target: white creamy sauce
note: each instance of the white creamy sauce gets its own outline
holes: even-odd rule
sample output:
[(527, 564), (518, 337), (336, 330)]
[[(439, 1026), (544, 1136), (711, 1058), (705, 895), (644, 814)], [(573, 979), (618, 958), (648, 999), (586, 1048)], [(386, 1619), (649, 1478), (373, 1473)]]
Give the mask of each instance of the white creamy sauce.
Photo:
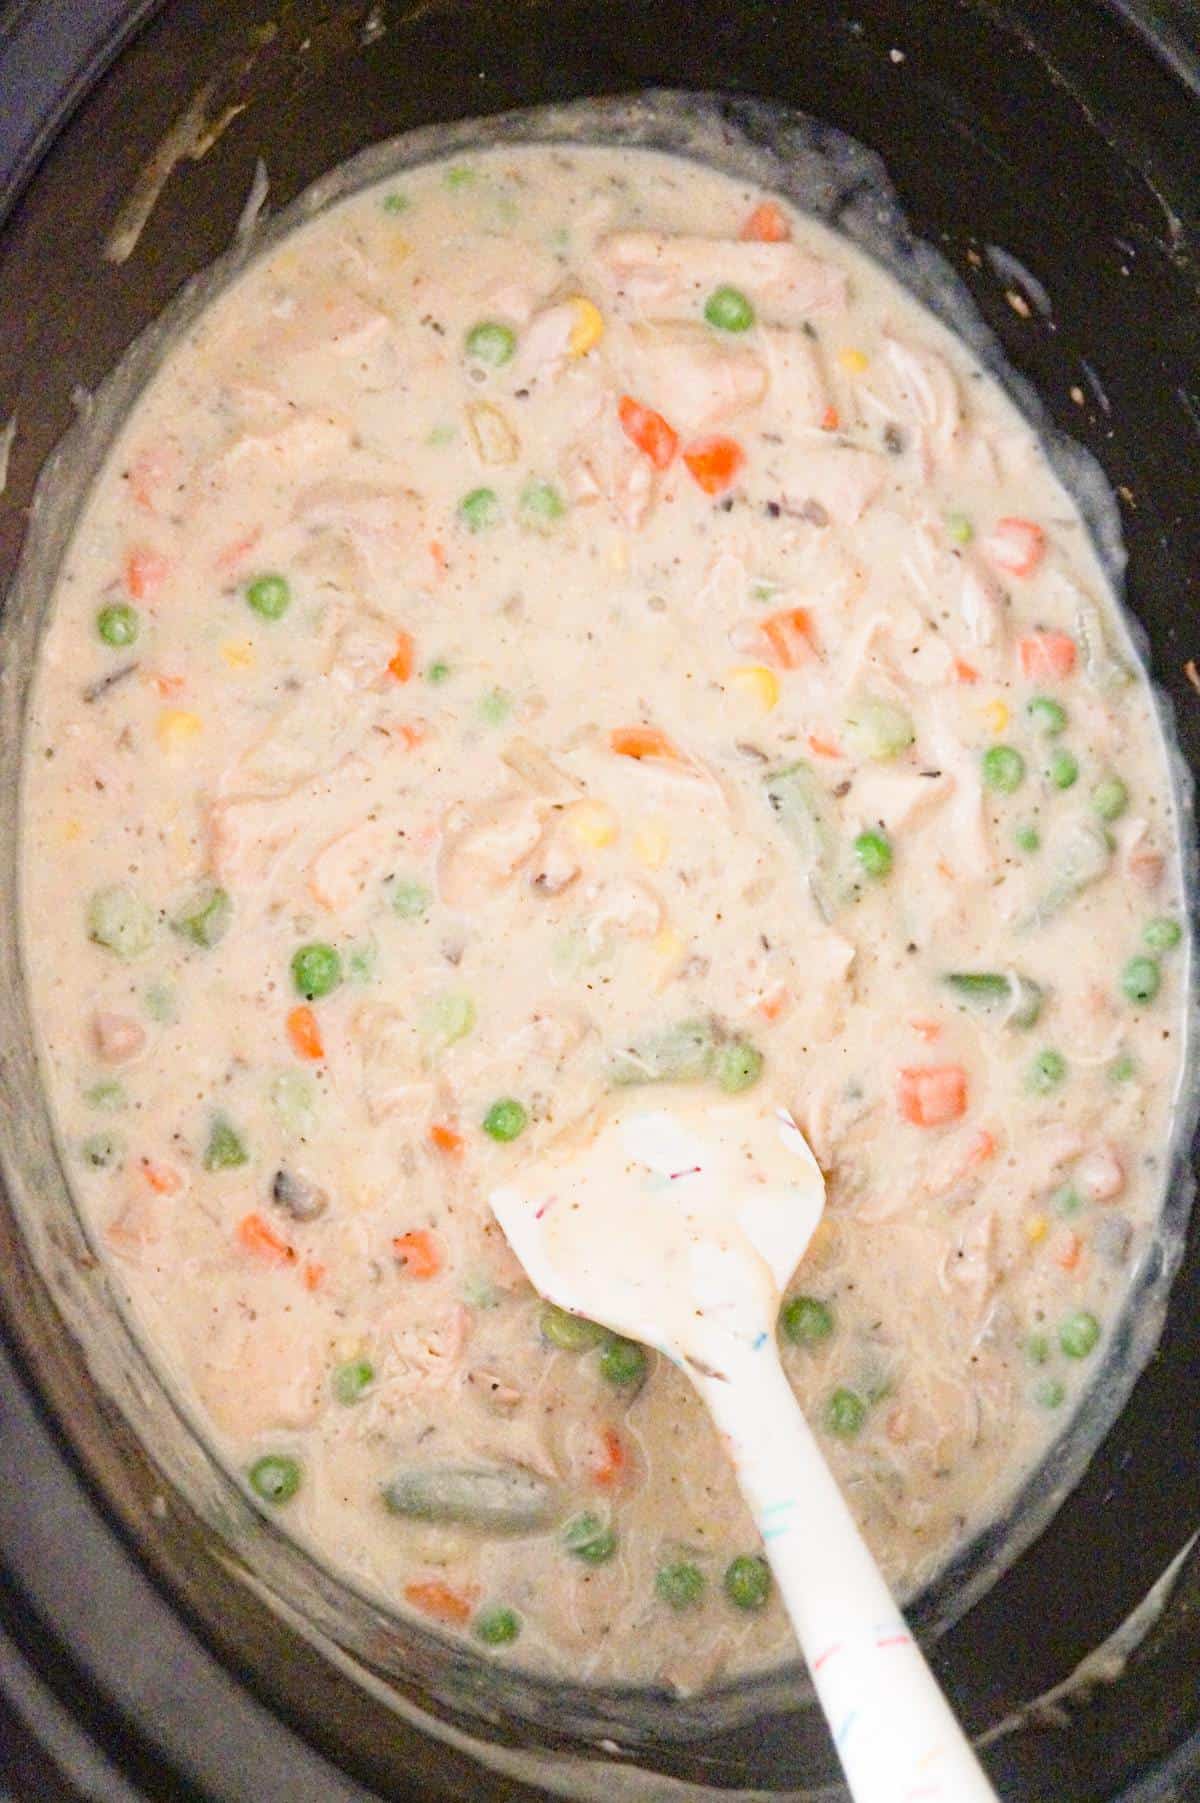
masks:
[(782, 1610), (724, 1578), (759, 1549), (714, 1435), (682, 1376), (662, 1360), (542, 1311), (485, 1202), (619, 1086), (686, 1080), (702, 1095), (768, 1092), (791, 1108), (825, 1171), (828, 1208), (784, 1305), (783, 1359), (871, 1545), (897, 1589), (911, 1593), (1010, 1499), (1080, 1399), (1159, 1214), (1183, 1037), (1185, 949), (1172, 792), (1153, 698), (1128, 653), (1091, 539), (1029, 427), (961, 343), (849, 243), (746, 182), (649, 150), (509, 145), (414, 169), (328, 209), (254, 261), (173, 347), (113, 446), (68, 553), (40, 654), (24, 795), (24, 939), (45, 1074), (78, 1202), (161, 1365), (285, 1526), (386, 1600), (498, 1641), (497, 1654), (572, 1675), (699, 1685), (793, 1651)]

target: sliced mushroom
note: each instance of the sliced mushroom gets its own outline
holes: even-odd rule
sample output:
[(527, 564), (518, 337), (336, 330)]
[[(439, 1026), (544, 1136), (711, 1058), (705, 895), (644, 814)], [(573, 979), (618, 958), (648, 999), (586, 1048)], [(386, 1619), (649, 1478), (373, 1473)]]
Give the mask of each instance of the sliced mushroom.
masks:
[(328, 1193), (310, 1180), (282, 1166), (276, 1171), (272, 1180), (271, 1193), (273, 1202), (294, 1221), (307, 1222), (316, 1219), (327, 1210), (329, 1199)]

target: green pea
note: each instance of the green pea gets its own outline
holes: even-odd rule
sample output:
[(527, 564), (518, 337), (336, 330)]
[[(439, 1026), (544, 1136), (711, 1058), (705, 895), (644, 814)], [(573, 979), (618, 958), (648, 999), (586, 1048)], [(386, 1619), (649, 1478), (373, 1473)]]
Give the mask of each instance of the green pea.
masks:
[(721, 285), (709, 295), (704, 308), (704, 317), (709, 324), (718, 329), (730, 332), (744, 332), (754, 324), (755, 316), (753, 306), (743, 292), (729, 285)]
[(503, 1098), (494, 1102), (483, 1119), (482, 1128), (492, 1139), (502, 1143), (508, 1143), (516, 1139), (525, 1129), (528, 1123), (528, 1113), (523, 1104), (514, 1098)]
[(567, 511), (565, 502), (558, 489), (548, 482), (532, 478), (521, 491), (519, 506), (521, 515), (525, 523), (537, 530), (548, 531), (564, 517)]
[(426, 1036), (434, 1048), (447, 1048), (464, 1038), (474, 1027), (477, 1018), (475, 1004), (470, 996), (459, 992), (453, 992), (436, 997), (429, 1003), (422, 1016), (422, 1025)]
[(83, 1141), (80, 1151), (84, 1162), (95, 1169), (102, 1170), (112, 1169), (123, 1163), (124, 1143), (120, 1136), (109, 1132), (93, 1134)]
[(512, 709), (512, 697), (503, 688), (495, 687), (482, 696), (478, 704), (478, 713), (481, 720), (488, 726), (499, 726), (507, 719)]
[(1145, 945), (1156, 953), (1171, 950), (1179, 944), (1182, 937), (1182, 928), (1175, 919), (1168, 917), (1158, 917), (1148, 922), (1143, 929), (1142, 938)]
[(491, 368), (499, 368), (511, 361), (516, 349), (516, 334), (508, 327), (498, 322), (487, 321), (476, 324), (468, 333), (466, 340), (466, 355), (476, 362)]
[(1129, 795), (1125, 784), (1118, 777), (1110, 776), (1098, 783), (1092, 790), (1091, 803), (1093, 810), (1103, 821), (1112, 822), (1121, 817), (1128, 807)]
[(457, 191), (473, 186), (478, 179), (476, 170), (469, 165), (454, 165), (445, 172), (444, 180), (447, 186), (453, 191)]
[(204, 1169), (211, 1172), (240, 1167), (248, 1162), (248, 1152), (238, 1132), (224, 1116), (216, 1116), (212, 1121), (203, 1158)]
[(263, 618), (271, 621), (278, 620), (287, 610), (291, 601), (290, 585), (285, 577), (278, 573), (271, 572), (258, 575), (245, 588), (245, 598), (250, 607)]
[(606, 1339), (606, 1330), (597, 1323), (548, 1303), (542, 1310), (539, 1320), (540, 1333), (548, 1343), (561, 1350), (576, 1353), (594, 1348)]
[(413, 879), (394, 880), (389, 886), (392, 911), (401, 919), (412, 920), (422, 918), (428, 911), (432, 902), (431, 893), (427, 887)]
[(1030, 700), (1026, 709), (1027, 715), (1036, 730), (1048, 736), (1055, 737), (1064, 731), (1068, 723), (1068, 717), (1065, 708), (1054, 698), (1043, 696), (1037, 696)]
[(197, 893), (171, 921), (173, 930), (202, 948), (210, 949), (222, 939), (228, 927), (232, 914), (232, 903), (228, 894), (223, 888), (208, 886)]
[(696, 1606), (702, 1600), (706, 1587), (706, 1580), (702, 1571), (693, 1563), (682, 1561), (661, 1566), (656, 1573), (655, 1588), (658, 1597), (673, 1610), (680, 1611)]
[(99, 636), (104, 643), (113, 648), (123, 648), (132, 645), (137, 639), (140, 629), (140, 618), (137, 610), (127, 603), (114, 603), (101, 608), (96, 616), (96, 627)]
[(127, 1094), (122, 1084), (115, 1080), (106, 1079), (96, 1083), (84, 1092), (84, 1099), (88, 1106), (107, 1112), (119, 1112), (127, 1106)]
[(597, 1565), (607, 1562), (616, 1551), (617, 1537), (613, 1529), (594, 1513), (586, 1512), (572, 1518), (564, 1527), (562, 1539), (565, 1550), (573, 1556), (588, 1564)]
[(760, 1555), (739, 1555), (732, 1560), (725, 1570), (723, 1586), (728, 1599), (738, 1608), (754, 1612), (764, 1607), (769, 1597), (772, 1586), (771, 1572), (766, 1559)]
[(1027, 822), (1019, 825), (1014, 832), (1014, 841), (1021, 851), (1031, 854), (1035, 853), (1041, 848), (1041, 839), (1039, 830), (1033, 823)]
[(435, 660), (426, 668), (425, 678), (432, 686), (439, 686), (445, 683), (450, 677), (452, 673), (451, 666), (443, 660)]
[(459, 517), (471, 532), (479, 533), (497, 526), (502, 516), (501, 504), (495, 491), (489, 487), (483, 486), (470, 491), (459, 503)]
[(332, 1390), (337, 1400), (344, 1405), (352, 1405), (360, 1401), (375, 1379), (374, 1366), (364, 1357), (340, 1364), (334, 1371), (332, 1377)]
[(810, 1295), (799, 1295), (786, 1302), (780, 1313), (780, 1326), (785, 1338), (793, 1344), (810, 1346), (818, 1344), (829, 1338), (834, 1330), (834, 1317), (829, 1305)]
[(1152, 1002), (1157, 995), (1161, 984), (1161, 968), (1156, 958), (1140, 955), (1128, 960), (1121, 973), (1121, 987), (1126, 997), (1135, 1004), (1146, 1004)]
[(372, 939), (348, 948), (345, 959), (345, 966), (348, 979), (363, 984), (372, 982), (375, 975), (378, 956), (378, 946)]
[(174, 1023), (178, 1016), (177, 995), (172, 987), (165, 983), (157, 983), (149, 986), (144, 993), (143, 1001), (146, 1012), (152, 1020), (164, 1024)]
[(1123, 1052), (1109, 1065), (1107, 1074), (1110, 1081), (1114, 1083), (1122, 1084), (1133, 1080), (1137, 1074), (1137, 1065), (1132, 1055)]
[(648, 1360), (644, 1349), (635, 1342), (614, 1335), (605, 1343), (599, 1358), (600, 1373), (606, 1381), (615, 1387), (625, 1389), (640, 1387), (646, 1376)]
[(342, 979), (342, 963), (340, 955), (334, 947), (322, 942), (314, 942), (301, 947), (295, 953), (291, 961), (291, 972), (295, 989), (309, 1002), (325, 997), (338, 987)]
[(1067, 1062), (1061, 1053), (1048, 1047), (1037, 1055), (1030, 1066), (1027, 1078), (1027, 1085), (1034, 1093), (1049, 1094), (1062, 1083), (1067, 1073)]
[(961, 512), (951, 512), (944, 517), (948, 534), (955, 543), (964, 546), (972, 542), (974, 535), (974, 528), (969, 518)]
[(153, 911), (128, 884), (116, 884), (98, 890), (92, 895), (87, 912), (88, 935), (91, 940), (111, 951), (123, 961), (130, 961), (142, 955), (151, 947), (155, 934), (155, 917)]
[(1053, 786), (1061, 790), (1066, 790), (1073, 786), (1078, 779), (1079, 771), (1078, 762), (1072, 753), (1064, 747), (1054, 749), (1046, 767), (1046, 777)]
[(292, 1499), (300, 1487), (302, 1476), (301, 1466), (295, 1458), (280, 1454), (267, 1454), (255, 1461), (249, 1468), (248, 1477), (251, 1488), (260, 1499), (275, 1506), (281, 1505)]
[(712, 1075), (717, 1084), (726, 1094), (740, 1093), (752, 1087), (760, 1078), (764, 1062), (762, 1054), (749, 1041), (737, 1040), (718, 1045), (713, 1058)]
[(853, 840), (853, 851), (860, 867), (867, 876), (873, 879), (883, 879), (890, 873), (893, 863), (893, 849), (887, 837), (877, 831), (864, 831)]
[(1034, 1389), (1034, 1398), (1040, 1407), (1051, 1411), (1060, 1407), (1065, 1398), (1065, 1386), (1058, 1378), (1048, 1377), (1039, 1382)]
[(1020, 752), (1007, 744), (989, 747), (982, 757), (982, 774), (986, 785), (994, 791), (1003, 794), (1013, 794), (1022, 784), (1025, 774), (1025, 760)]
[(1027, 1337), (1025, 1343), (1025, 1352), (1030, 1362), (1036, 1365), (1045, 1365), (1050, 1355), (1050, 1345), (1048, 1336), (1041, 1332), (1034, 1332)]
[(472, 1624), (474, 1635), (486, 1645), (496, 1647), (510, 1644), (518, 1638), (521, 1630), (520, 1618), (510, 1607), (494, 1607), (479, 1611)]
[(1078, 1191), (1068, 1182), (1057, 1189), (1051, 1199), (1051, 1205), (1056, 1215), (1067, 1220), (1079, 1215), (1083, 1208), (1083, 1201)]
[(1059, 1328), (1059, 1343), (1064, 1353), (1069, 1357), (1078, 1360), (1086, 1357), (1093, 1351), (1099, 1340), (1101, 1333), (1100, 1323), (1094, 1314), (1086, 1310), (1077, 1310), (1065, 1318)]
[(825, 1415), (826, 1426), (831, 1433), (841, 1438), (853, 1438), (860, 1432), (866, 1418), (867, 1405), (855, 1391), (843, 1387), (834, 1391), (827, 1404)]

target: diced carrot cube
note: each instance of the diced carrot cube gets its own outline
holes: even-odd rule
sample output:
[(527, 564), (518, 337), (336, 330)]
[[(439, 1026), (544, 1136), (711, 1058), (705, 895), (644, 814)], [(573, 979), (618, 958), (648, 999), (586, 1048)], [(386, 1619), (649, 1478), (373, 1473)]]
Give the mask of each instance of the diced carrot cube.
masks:
[(789, 224), (780, 206), (774, 200), (764, 200), (757, 205), (748, 216), (742, 227), (739, 236), (744, 241), (775, 243), (787, 241), (791, 236)]
[(683, 460), (693, 478), (706, 494), (715, 495), (727, 490), (736, 480), (746, 462), (745, 452), (735, 440), (721, 435), (713, 435), (692, 442), (683, 452)]
[(678, 447), (678, 436), (662, 415), (642, 405), (626, 394), (618, 402), (618, 415), (623, 431), (635, 446), (649, 458), (656, 469), (665, 470), (671, 463)]
[(427, 1281), (439, 1273), (444, 1263), (441, 1245), (436, 1235), (429, 1230), (419, 1229), (410, 1231), (393, 1239), (393, 1250), (397, 1260), (403, 1265), (406, 1274), (416, 1280)]
[(904, 1068), (898, 1075), (897, 1095), (898, 1105), (903, 1118), (915, 1125), (926, 1128), (946, 1125), (960, 1118), (966, 1112), (968, 1093), (966, 1072), (959, 1065)]
[(1023, 578), (1030, 576), (1042, 561), (1046, 546), (1046, 534), (1041, 526), (1027, 519), (1016, 517), (1000, 519), (986, 542), (986, 551), (995, 565), (1010, 574)]
[(1022, 674), (1029, 680), (1062, 680), (1071, 676), (1076, 665), (1077, 647), (1074, 639), (1066, 633), (1047, 630), (1037, 630), (1018, 641), (1018, 652)]
[(325, 1055), (323, 1043), (316, 1015), (311, 1007), (302, 1004), (289, 1011), (286, 1024), (289, 1042), (298, 1056), (311, 1061), (321, 1061)]

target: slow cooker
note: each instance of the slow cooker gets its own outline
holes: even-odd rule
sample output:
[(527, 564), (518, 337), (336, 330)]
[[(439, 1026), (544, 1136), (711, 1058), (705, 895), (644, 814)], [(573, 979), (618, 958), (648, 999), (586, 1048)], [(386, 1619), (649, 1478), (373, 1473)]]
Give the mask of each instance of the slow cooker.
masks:
[[(1200, 7), (1158, 0), (507, 0), (17, 0), (0, 12), (0, 426), (14, 420), (0, 503), (0, 584), (8, 591), (21, 556), (34, 489), (57, 442), (140, 331), (230, 243), (260, 165), (276, 212), (339, 161), (410, 128), (576, 98), (664, 87), (716, 95), (741, 130), (750, 96), (812, 114), (882, 155), (913, 229), (955, 267), (1006, 355), (1060, 427), (1099, 458), (1119, 498), (1129, 556), (1128, 595), (1190, 769), (1200, 769)], [(105, 1278), (71, 1210), (36, 1080), (13, 917), (20, 718), (37, 620), (8, 609), (0, 625), (0, 1169), (0, 1756), (14, 1797), (341, 1799), (393, 1798), (830, 1799), (843, 1795), (830, 1745), (801, 1673), (788, 1671), (687, 1701), (554, 1684), (493, 1666), (351, 1593), (257, 1517), (188, 1431), (108, 1300)], [(979, 1591), (986, 1545), (919, 1602), (914, 1621), (1005, 1799), (1081, 1803), (1200, 1797), (1200, 1353), (1200, 1229), (1193, 1225), (1172, 1283), (1162, 1339), (1100, 1450), (1039, 1536), (992, 1587)], [(1185, 1155), (1167, 1201), (1182, 1229), (1191, 1188)]]

